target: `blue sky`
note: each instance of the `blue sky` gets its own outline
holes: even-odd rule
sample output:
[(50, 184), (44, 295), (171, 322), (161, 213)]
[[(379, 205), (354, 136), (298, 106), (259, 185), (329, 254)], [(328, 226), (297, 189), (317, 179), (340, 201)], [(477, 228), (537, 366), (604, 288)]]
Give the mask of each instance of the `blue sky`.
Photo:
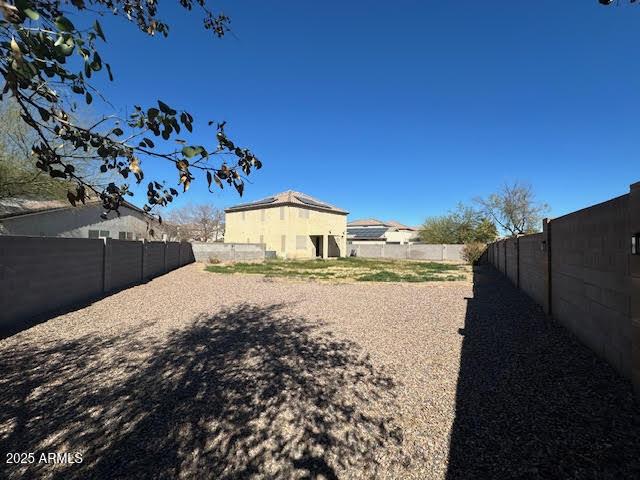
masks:
[[(168, 39), (146, 37), (121, 18), (108, 18), (102, 21), (108, 42), (102, 59), (111, 63), (117, 80), (103, 89), (115, 106), (150, 105), (158, 98), (175, 107), (187, 109), (197, 118), (192, 142), (213, 145), (213, 131), (205, 126), (208, 119), (228, 120), (228, 134), (240, 144), (251, 147), (264, 163), (264, 169), (251, 176), (242, 201), (231, 189), (211, 195), (200, 180), (175, 204), (210, 202), (221, 208), (289, 189), (302, 191), (351, 211), (350, 219), (373, 216), (417, 225), (428, 216), (442, 214), (457, 204), (497, 190), (505, 181), (530, 181), (541, 199), (550, 204), (553, 217), (626, 193), (629, 184), (639, 180), (640, 115), (640, 7), (601, 8), (596, 0), (577, 0), (528, 2), (463, 0), (455, 2), (428, 0), (385, 2), (360, 1), (226, 0), (217, 4), (231, 17), (234, 35), (218, 40), (202, 29), (199, 14), (182, 10), (171, 2), (162, 2), (158, 13), (173, 26)], [(177, 181), (174, 166), (145, 162), (145, 176)], [(136, 203), (144, 203), (144, 195), (137, 195)]]

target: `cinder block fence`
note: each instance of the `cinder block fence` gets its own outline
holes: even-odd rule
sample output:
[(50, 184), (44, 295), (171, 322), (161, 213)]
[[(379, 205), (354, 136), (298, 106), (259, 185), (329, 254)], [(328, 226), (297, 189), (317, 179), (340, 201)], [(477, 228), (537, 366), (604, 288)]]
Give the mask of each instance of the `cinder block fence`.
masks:
[(13, 236), (0, 236), (0, 331), (19, 329), (22, 324), (27, 325), (34, 317), (90, 300), (126, 287), (138, 284), (194, 261), (191, 245), (186, 242), (155, 242), (114, 240)]
[(579, 339), (612, 365), (620, 374), (632, 380), (636, 390), (640, 395), (640, 245), (632, 246), (640, 241), (640, 181), (630, 186), (630, 193), (552, 220), (544, 219), (542, 233), (501, 240), (489, 245), (486, 253), (488, 261), (545, 309), (544, 310), (576, 335)]
[(463, 261), (462, 252), (464, 245), (448, 244), (406, 244), (402, 245), (392, 244), (354, 244), (348, 241), (347, 248), (347, 253), (358, 257), (367, 258), (403, 259), (422, 260), (445, 261)]

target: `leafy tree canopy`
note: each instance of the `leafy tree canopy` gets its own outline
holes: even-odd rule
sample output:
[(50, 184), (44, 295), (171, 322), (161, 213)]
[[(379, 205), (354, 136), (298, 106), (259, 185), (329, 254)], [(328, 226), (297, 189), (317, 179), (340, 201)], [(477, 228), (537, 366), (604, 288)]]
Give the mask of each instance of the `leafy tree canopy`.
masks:
[(456, 209), (443, 216), (433, 217), (427, 219), (422, 226), (419, 233), (421, 242), (439, 244), (464, 244), (474, 242), (488, 243), (494, 240), (497, 236), (497, 232), (495, 224), (480, 212), (463, 204), (459, 204)]
[[(244, 187), (243, 177), (262, 165), (249, 149), (238, 146), (226, 135), (224, 122), (207, 122), (215, 131), (215, 145), (193, 145), (177, 135), (192, 133), (196, 121), (189, 112), (177, 110), (160, 100), (156, 104), (145, 107), (137, 105), (132, 114), (125, 118), (114, 115), (105, 115), (92, 125), (84, 126), (73, 119), (78, 100), (91, 104), (97, 96), (107, 103), (91, 82), (96, 75), (105, 74), (113, 81), (113, 72), (101, 53), (107, 35), (97, 18), (106, 13), (124, 16), (144, 34), (168, 36), (170, 26), (157, 17), (158, 0), (16, 0), (12, 3), (0, 0), (0, 73), (4, 79), (4, 88), (0, 99), (13, 98), (20, 111), (20, 117), (38, 136), (32, 147), (32, 161), (36, 168), (53, 178), (70, 181), (73, 185), (67, 196), (71, 203), (82, 202), (90, 195), (99, 196), (106, 211), (117, 210), (125, 196), (132, 195), (127, 182), (129, 178), (140, 184), (144, 178), (142, 165), (145, 160), (166, 161), (175, 164), (178, 185), (186, 192), (198, 172), (205, 178), (210, 188), (231, 185), (242, 195)], [(223, 14), (210, 11), (204, 0), (179, 0), (180, 5), (188, 10), (197, 9), (202, 13), (203, 27), (219, 38), (229, 31), (230, 19)], [(179, 194), (177, 190), (156, 179), (151, 179), (148, 184), (145, 211), (150, 212), (158, 205), (165, 206)], [(77, 170), (73, 162), (83, 159), (98, 159), (101, 174), (115, 174), (119, 180), (100, 185)], [(178, 142), (180, 148), (164, 149), (155, 146), (154, 137)], [(214, 163), (213, 158), (220, 155), (229, 160)]]
[[(53, 200), (62, 200), (67, 198), (69, 189), (74, 189), (74, 183), (71, 179), (54, 178), (35, 166), (32, 157), (32, 145), (38, 141), (37, 133), (20, 119), (21, 110), (12, 102), (5, 102), (0, 108), (0, 165), (0, 199), (11, 198), (23, 198)], [(74, 159), (69, 161), (77, 174), (97, 185), (106, 185), (116, 177), (110, 173), (98, 175), (95, 166), (95, 159)]]

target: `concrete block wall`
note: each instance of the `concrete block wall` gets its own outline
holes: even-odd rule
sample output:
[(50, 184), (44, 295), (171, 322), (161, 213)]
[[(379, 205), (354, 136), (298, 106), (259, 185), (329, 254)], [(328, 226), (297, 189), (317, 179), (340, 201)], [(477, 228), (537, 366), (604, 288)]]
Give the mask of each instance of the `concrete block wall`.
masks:
[(19, 322), (23, 319), (70, 304), (84, 301), (101, 295), (103, 291), (103, 266), (104, 244), (103, 240), (84, 239), (0, 236), (0, 330), (11, 329), (19, 326)]
[(443, 246), (443, 260), (452, 261), (463, 261), (462, 252), (464, 245), (445, 244)]
[(542, 242), (544, 234), (540, 233), (519, 237), (519, 286), (525, 293), (539, 304), (543, 306), (546, 302), (546, 282), (544, 273), (544, 255)]
[(604, 358), (625, 376), (630, 377), (631, 361), (631, 326), (629, 320), (630, 285), (629, 268), (630, 240), (628, 194), (601, 204), (555, 219), (551, 223), (552, 240), (551, 245), (551, 309), (554, 317), (572, 331), (587, 345)]
[(505, 272), (505, 258), (504, 241), (498, 241), (496, 245), (497, 249), (496, 267), (500, 272), (504, 274)]
[(105, 264), (107, 267), (105, 270), (105, 292), (122, 289), (142, 282), (143, 278), (143, 242), (138, 241), (106, 239), (105, 246)]
[[(635, 253), (630, 256), (630, 312), (631, 342), (632, 346), (631, 357), (631, 374), (637, 396), (640, 397), (640, 245)], [(628, 204), (629, 216), (629, 227), (631, 234), (637, 238), (640, 237), (640, 182), (631, 185)]]
[(166, 242), (166, 267), (169, 271), (179, 267), (180, 260), (180, 242)]
[[(98, 298), (113, 291), (133, 285), (167, 272), (164, 261), (167, 244), (163, 242), (145, 242), (135, 241), (68, 238), (50, 237), (0, 236), (0, 333), (17, 331), (31, 325), (36, 317)], [(187, 243), (178, 245), (178, 262), (182, 265), (193, 262), (193, 256)]]
[(539, 304), (560, 323), (574, 333), (581, 341), (609, 363), (623, 376), (632, 380), (637, 391), (640, 395), (640, 251), (632, 255), (631, 238), (636, 234), (640, 235), (640, 182), (630, 186), (630, 193), (552, 220), (545, 220), (542, 233), (494, 242), (488, 249), (488, 261), (512, 280), (517, 275), (519, 287)]
[(216, 259), (223, 262), (255, 262), (264, 261), (265, 257), (265, 244), (222, 243), (195, 243), (191, 244), (195, 261), (207, 263), (212, 259)]
[(195, 259), (192, 248), (190, 243), (186, 242), (180, 242), (180, 258), (179, 265), (182, 266), (191, 263), (195, 262)]
[(506, 260), (505, 261), (505, 274), (511, 281), (514, 285), (519, 286), (519, 270), (518, 265), (519, 261), (518, 240), (517, 238), (513, 238), (505, 240), (504, 244)]
[(144, 280), (146, 280), (154, 277), (160, 275), (165, 272), (165, 242), (159, 242), (156, 241), (152, 242), (144, 242), (143, 276)]
[(389, 244), (358, 244), (348, 243), (347, 250), (350, 254), (355, 253), (355, 257), (370, 258), (403, 259), (420, 260), (445, 261), (463, 261), (462, 254), (463, 245), (427, 244), (407, 244), (403, 245)]

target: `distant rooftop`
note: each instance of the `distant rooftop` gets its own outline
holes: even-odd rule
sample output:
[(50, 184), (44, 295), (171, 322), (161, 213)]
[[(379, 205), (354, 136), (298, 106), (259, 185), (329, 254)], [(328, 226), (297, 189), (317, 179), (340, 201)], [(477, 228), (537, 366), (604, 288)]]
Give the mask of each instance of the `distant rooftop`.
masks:
[(0, 218), (5, 218), (20, 215), (70, 207), (69, 201), (57, 200), (40, 200), (24, 198), (5, 198), (0, 200)]
[(348, 212), (325, 202), (316, 199), (304, 193), (289, 190), (255, 201), (236, 205), (225, 209), (225, 212), (229, 212), (246, 210), (264, 208), (286, 205), (303, 206), (326, 211), (343, 214), (347, 214)]
[[(0, 219), (14, 217), (24, 215), (70, 208), (79, 208), (84, 205), (78, 202), (78, 207), (73, 207), (67, 200), (40, 200), (36, 199), (13, 197), (15, 198), (8, 198), (0, 199)], [(124, 200), (122, 205), (138, 211), (143, 212), (140, 208)], [(95, 205), (101, 202), (97, 199), (86, 199), (86, 205)]]
[(400, 230), (404, 230), (417, 231), (418, 229), (419, 228), (408, 226), (406, 225), (394, 220), (390, 220), (386, 222), (386, 223)]
[(401, 230), (417, 231), (417, 228), (408, 226), (394, 220), (382, 221), (378, 219), (372, 218), (365, 218), (352, 221), (348, 223), (348, 227), (385, 227), (387, 228), (392, 227)]
[(349, 222), (348, 225), (350, 227), (363, 227), (376, 226), (387, 227), (391, 225), (378, 219), (372, 218), (366, 218), (364, 219), (359, 219)]

